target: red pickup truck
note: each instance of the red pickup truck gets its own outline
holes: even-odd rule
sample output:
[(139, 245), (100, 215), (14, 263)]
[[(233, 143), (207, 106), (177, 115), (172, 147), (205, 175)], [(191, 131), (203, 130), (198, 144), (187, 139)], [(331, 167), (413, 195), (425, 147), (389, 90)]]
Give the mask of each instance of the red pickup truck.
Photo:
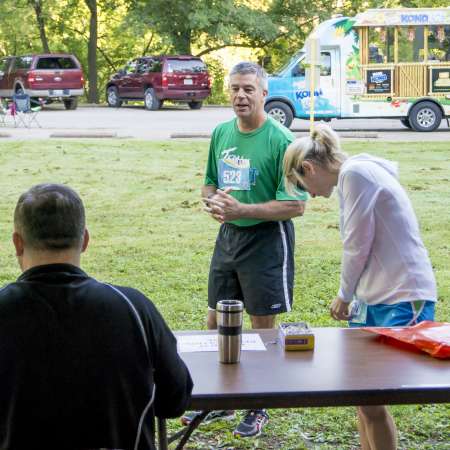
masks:
[(81, 66), (75, 56), (68, 54), (36, 54), (38, 55), (12, 56), (0, 59), (0, 97), (10, 98), (16, 93), (27, 93), (30, 97), (41, 99), (48, 103), (55, 101), (62, 101), (66, 109), (76, 109), (79, 96), (83, 95), (83, 89), (84, 81)]

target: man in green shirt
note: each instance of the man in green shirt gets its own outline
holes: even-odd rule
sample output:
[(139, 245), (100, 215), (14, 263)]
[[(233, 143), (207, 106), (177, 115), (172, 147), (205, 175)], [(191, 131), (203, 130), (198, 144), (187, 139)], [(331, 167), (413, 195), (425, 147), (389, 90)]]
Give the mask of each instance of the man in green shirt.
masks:
[[(289, 130), (267, 115), (264, 110), (264, 103), (268, 88), (267, 73), (256, 63), (243, 62), (235, 66), (230, 73), (230, 97), (236, 118), (216, 127), (212, 135), (204, 185), (202, 191), (206, 211), (221, 224), (211, 263), (208, 287), (208, 313), (207, 324), (209, 329), (216, 329), (216, 302), (223, 299), (241, 299), (255, 329), (274, 327), (276, 314), (291, 311), (294, 271), (294, 229), (291, 218), (302, 215), (307, 194), (301, 190), (294, 198), (285, 191), (282, 171), (285, 149), (294, 138)], [(233, 434), (243, 436), (257, 436), (268, 419), (267, 411), (263, 410), (249, 410)], [(217, 418), (232, 418), (234, 411), (213, 411), (206, 418), (207, 422)], [(189, 424), (196, 412), (183, 416), (182, 423)]]

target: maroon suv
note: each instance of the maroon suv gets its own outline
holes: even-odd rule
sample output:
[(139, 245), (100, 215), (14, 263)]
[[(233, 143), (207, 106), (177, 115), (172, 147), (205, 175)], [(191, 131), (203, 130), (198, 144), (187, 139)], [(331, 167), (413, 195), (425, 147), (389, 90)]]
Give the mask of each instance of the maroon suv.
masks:
[(106, 97), (108, 105), (112, 107), (120, 107), (123, 101), (143, 100), (147, 110), (156, 110), (160, 108), (164, 100), (171, 100), (183, 102), (187, 102), (191, 109), (200, 109), (204, 99), (210, 95), (210, 78), (205, 64), (200, 58), (192, 56), (148, 56), (135, 59), (111, 78), (106, 87)]
[(75, 56), (68, 54), (39, 54), (37, 55), (13, 56), (0, 59), (0, 97), (10, 98), (16, 93), (27, 93), (30, 97), (43, 99), (47, 103), (54, 101), (63, 101), (66, 109), (76, 109), (79, 96), (83, 95), (83, 87), (84, 81), (81, 66)]

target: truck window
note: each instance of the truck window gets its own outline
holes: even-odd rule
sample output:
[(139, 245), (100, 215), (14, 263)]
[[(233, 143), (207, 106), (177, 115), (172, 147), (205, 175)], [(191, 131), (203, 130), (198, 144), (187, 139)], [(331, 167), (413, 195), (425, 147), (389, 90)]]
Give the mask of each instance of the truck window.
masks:
[(149, 64), (148, 60), (139, 60), (137, 64), (136, 71), (137, 74), (143, 74), (147, 72), (148, 68), (148, 64)]
[(303, 65), (303, 60), (300, 60), (293, 68), (291, 74), (292, 77), (298, 77), (305, 76), (305, 68)]
[(170, 73), (191, 72), (195, 73), (206, 72), (207, 68), (205, 64), (200, 60), (193, 59), (191, 60), (182, 60), (169, 59), (167, 62), (167, 72)]
[(0, 72), (3, 74), (7, 72), (9, 65), (10, 60), (9, 58), (5, 58), (0, 60)]
[(30, 56), (23, 56), (25, 57), (20, 57), (16, 59), (16, 68), (19, 69), (28, 69), (31, 67), (32, 59), (34, 59)]
[(331, 56), (330, 52), (321, 52), (321, 58), (320, 75), (323, 76), (331, 76)]
[(78, 68), (75, 62), (72, 58), (68, 57), (40, 57), (36, 65), (36, 69), (43, 70), (50, 70), (71, 69), (76, 69)]
[(126, 73), (127, 74), (131, 74), (136, 72), (137, 62), (137, 60), (133, 60), (133, 61), (128, 62), (124, 69)]
[(398, 36), (398, 62), (419, 62), (424, 61), (424, 26), (409, 26), (407, 27), (399, 27)]
[(149, 61), (148, 66), (148, 72), (155, 73), (160, 73), (162, 70), (162, 64), (161, 60), (155, 59), (153, 59)]
[(429, 60), (442, 61), (450, 61), (450, 25), (442, 25), (438, 26), (434, 25), (428, 27), (428, 48), (429, 52), (428, 57)]

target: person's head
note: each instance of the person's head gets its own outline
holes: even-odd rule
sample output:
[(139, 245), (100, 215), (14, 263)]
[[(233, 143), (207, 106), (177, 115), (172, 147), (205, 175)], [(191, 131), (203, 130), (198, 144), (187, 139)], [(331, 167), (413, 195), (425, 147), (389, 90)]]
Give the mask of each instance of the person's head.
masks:
[(88, 243), (88, 234), (86, 228), (84, 207), (82, 201), (76, 192), (67, 186), (56, 184), (41, 184), (34, 186), (19, 197), (14, 214), (14, 227), (13, 240), (19, 262), (23, 270), (35, 265), (57, 262), (79, 263), (80, 254), (84, 251)]
[(231, 103), (235, 113), (239, 119), (246, 121), (254, 121), (265, 116), (264, 107), (264, 103), (268, 88), (268, 81), (267, 74), (264, 69), (257, 64), (252, 62), (241, 62), (234, 66), (230, 72), (229, 83)]
[(332, 193), (334, 186), (336, 186), (340, 167), (347, 157), (345, 153), (341, 151), (339, 137), (328, 125), (320, 124), (315, 126), (313, 131), (310, 136), (301, 138), (294, 141), (287, 148), (284, 159), (284, 163), (285, 185), (288, 192), (293, 192), (296, 187), (300, 187), (310, 193), (313, 197), (318, 196), (329, 197)]

